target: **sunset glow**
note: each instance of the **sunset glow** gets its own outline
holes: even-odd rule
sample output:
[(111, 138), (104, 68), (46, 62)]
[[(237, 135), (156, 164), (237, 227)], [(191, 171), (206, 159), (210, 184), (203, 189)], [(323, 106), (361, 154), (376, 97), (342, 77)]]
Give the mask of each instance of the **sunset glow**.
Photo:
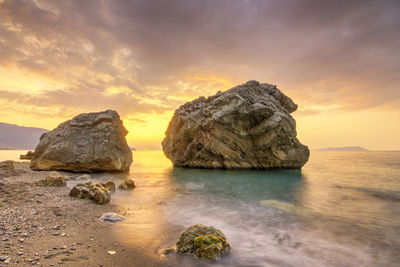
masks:
[(400, 38), (398, 34), (399, 6), (396, 2), (387, 3), (373, 2), (360, 6), (309, 2), (318, 14), (296, 5), (286, 6), (277, 2), (238, 1), (228, 7), (213, 3), (203, 5), (193, 2), (155, 8), (145, 1), (133, 4), (104, 1), (95, 7), (72, 1), (0, 1), (0, 10), (0, 122), (52, 129), (62, 122), (80, 113), (113, 109), (118, 111), (130, 133), (127, 138), (130, 145), (139, 149), (159, 149), (168, 123), (175, 109), (181, 105), (198, 97), (211, 95), (252, 79), (275, 84), (300, 106), (293, 115), (297, 121), (299, 139), (312, 148), (355, 145), (377, 150), (400, 149), (399, 139), (400, 97), (399, 56)]

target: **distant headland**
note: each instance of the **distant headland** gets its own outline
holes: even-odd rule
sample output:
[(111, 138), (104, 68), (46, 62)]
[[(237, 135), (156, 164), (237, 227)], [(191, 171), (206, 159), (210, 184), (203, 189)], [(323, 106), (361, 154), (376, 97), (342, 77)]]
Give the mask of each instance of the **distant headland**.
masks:
[(350, 146), (346, 147), (330, 147), (319, 149), (315, 149), (318, 151), (369, 151), (369, 150), (359, 146)]

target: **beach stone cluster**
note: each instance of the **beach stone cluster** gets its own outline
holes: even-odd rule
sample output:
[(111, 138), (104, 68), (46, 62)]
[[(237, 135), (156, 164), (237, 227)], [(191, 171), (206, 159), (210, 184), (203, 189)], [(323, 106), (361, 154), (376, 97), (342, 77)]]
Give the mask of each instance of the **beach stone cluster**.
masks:
[(178, 108), (170, 122), (166, 132), (166, 138), (161, 142), (165, 154), (176, 167), (207, 168), (218, 168), (233, 169), (237, 168), (254, 169), (282, 168), (293, 169), (301, 168), (307, 162), (310, 153), (308, 147), (300, 143), (296, 136), (296, 122), (290, 114), (297, 110), (297, 105), (274, 85), (252, 80), (223, 92), (219, 92), (215, 95), (206, 98), (202, 97), (186, 103)]
[(132, 160), (132, 152), (127, 144), (125, 136), (129, 133), (124, 127), (122, 122), (117, 112), (112, 110), (92, 113), (83, 113), (61, 124), (55, 129), (42, 135), (39, 144), (34, 151), (30, 166), (31, 170), (62, 170), (74, 172), (126, 171), (129, 170)]

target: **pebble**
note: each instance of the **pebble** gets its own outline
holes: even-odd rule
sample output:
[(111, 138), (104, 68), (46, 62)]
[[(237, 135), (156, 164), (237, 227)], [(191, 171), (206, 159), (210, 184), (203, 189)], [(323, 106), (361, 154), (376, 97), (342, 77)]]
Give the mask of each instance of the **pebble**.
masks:
[(61, 234), (59, 235), (63, 237), (67, 235), (65, 233), (61, 233)]
[(0, 257), (0, 261), (5, 261), (6, 259), (6, 257)]
[(22, 238), (18, 240), (20, 241), (19, 242), (23, 243), (24, 241), (24, 239)]
[(117, 253), (114, 251), (106, 251), (111, 255), (115, 255)]
[(76, 250), (76, 248), (72, 247), (71, 246), (70, 250)]

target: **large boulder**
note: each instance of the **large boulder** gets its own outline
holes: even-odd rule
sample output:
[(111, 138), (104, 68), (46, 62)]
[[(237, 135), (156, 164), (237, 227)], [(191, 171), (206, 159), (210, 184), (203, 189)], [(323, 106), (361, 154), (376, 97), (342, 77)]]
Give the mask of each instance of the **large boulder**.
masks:
[(255, 169), (282, 168), (295, 169), (300, 168), (307, 162), (310, 153), (308, 147), (300, 143), (296, 136), (296, 122), (290, 114), (297, 109), (297, 105), (274, 85), (250, 81), (226, 91), (207, 98), (201, 97), (191, 102), (186, 103), (178, 108), (169, 124), (162, 146), (166, 156), (173, 162), (174, 166), (198, 168), (220, 168), (231, 169), (238, 168)]
[(132, 160), (132, 154), (127, 144), (125, 137), (128, 132), (124, 127), (117, 112), (110, 110), (102, 112), (81, 114), (59, 125), (56, 129), (41, 136), (39, 144), (35, 150), (34, 154), (30, 167), (34, 170), (62, 170), (76, 172), (120, 171), (128, 171)]

